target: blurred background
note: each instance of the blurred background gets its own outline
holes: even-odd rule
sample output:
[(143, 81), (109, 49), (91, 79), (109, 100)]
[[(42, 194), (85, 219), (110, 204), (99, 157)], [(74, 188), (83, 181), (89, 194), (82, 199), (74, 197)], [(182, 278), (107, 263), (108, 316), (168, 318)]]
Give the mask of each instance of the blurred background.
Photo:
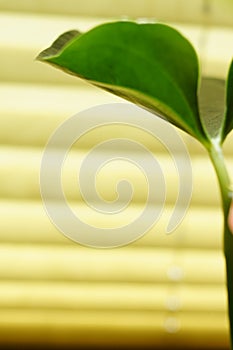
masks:
[[(178, 179), (169, 154), (157, 141), (138, 129), (122, 129), (97, 130), (81, 139), (75, 149), (68, 165), (64, 182), (68, 198), (93, 225), (105, 226), (109, 219), (90, 215), (75, 188), (77, 165), (73, 160), (82, 158), (95, 144), (104, 140), (105, 135), (116, 137), (127, 135), (141, 142), (157, 156), (164, 171), (167, 187), (167, 198), (163, 215), (156, 225), (141, 239), (126, 247), (108, 250), (99, 250), (84, 247), (67, 239), (54, 227), (45, 213), (40, 195), (39, 183), (40, 161), (48, 138), (61, 122), (78, 112), (99, 104), (115, 102), (122, 100), (59, 71), (34, 60), (37, 54), (52, 43), (62, 32), (72, 29), (86, 30), (106, 20), (131, 19), (160, 21), (173, 25), (189, 38), (196, 49), (201, 63), (202, 74), (225, 79), (233, 53), (233, 0), (227, 0), (70, 0), (0, 0), (0, 202), (0, 348), (40, 348), (45, 346), (52, 349), (93, 348), (213, 349), (229, 349), (224, 261), (221, 250), (222, 244), (222, 220), (219, 194), (215, 176), (208, 158), (201, 146), (191, 137), (181, 133), (190, 153), (193, 172), (193, 193), (191, 203), (184, 220), (170, 237), (165, 234), (165, 229), (176, 200)], [(114, 198), (114, 184), (112, 179), (126, 177), (134, 184), (135, 195), (131, 204), (132, 212), (143, 205), (145, 183), (135, 169), (126, 170), (120, 163), (117, 168), (107, 167), (97, 182), (103, 197), (108, 200)], [(230, 173), (233, 174), (233, 140), (230, 134), (226, 143), (225, 152)], [(124, 215), (117, 224), (125, 223)]]

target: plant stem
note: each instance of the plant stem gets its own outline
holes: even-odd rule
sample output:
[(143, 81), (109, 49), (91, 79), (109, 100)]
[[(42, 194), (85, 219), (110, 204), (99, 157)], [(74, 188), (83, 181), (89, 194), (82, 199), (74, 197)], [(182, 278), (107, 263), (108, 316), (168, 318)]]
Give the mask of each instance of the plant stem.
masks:
[(222, 205), (224, 217), (224, 238), (223, 243), (226, 265), (227, 288), (228, 294), (228, 310), (230, 325), (230, 335), (231, 349), (233, 349), (233, 235), (229, 229), (228, 220), (229, 210), (231, 205), (232, 197), (232, 190), (230, 186), (230, 179), (226, 168), (221, 145), (219, 142), (213, 142), (208, 150), (211, 160), (216, 172), (220, 188), (222, 201)]
[(228, 309), (230, 324), (231, 349), (233, 349), (233, 253), (233, 236), (229, 229), (226, 219), (225, 221), (224, 228), (224, 242), (226, 265), (227, 282), (228, 296)]

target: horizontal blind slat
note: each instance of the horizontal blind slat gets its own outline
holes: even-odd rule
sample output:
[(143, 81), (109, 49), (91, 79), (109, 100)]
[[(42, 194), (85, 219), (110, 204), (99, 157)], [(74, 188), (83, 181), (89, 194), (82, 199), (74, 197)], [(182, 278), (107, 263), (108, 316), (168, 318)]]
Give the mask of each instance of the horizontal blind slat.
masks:
[[(132, 244), (140, 247), (147, 246), (158, 248), (161, 247), (168, 247), (172, 249), (196, 248), (201, 249), (220, 249), (222, 244), (221, 230), (222, 226), (222, 217), (220, 208), (212, 208), (191, 206), (187, 211), (185, 216), (182, 222), (171, 235), (165, 235), (166, 228), (172, 213), (173, 208), (168, 206), (156, 224), (141, 238)], [(18, 201), (14, 200), (10, 201), (2, 200), (0, 204), (1, 219), (0, 224), (0, 242), (19, 243), (52, 244), (72, 244), (74, 243), (63, 236), (50, 221), (40, 201), (34, 202), (28, 200), (22, 201)], [(92, 225), (104, 226), (103, 221), (98, 221), (98, 216), (94, 216), (91, 221)], [(85, 213), (85, 205), (79, 206), (79, 212)], [(105, 215), (109, 227), (114, 223)], [(124, 216), (121, 222), (118, 217), (117, 225), (123, 225)], [(136, 210), (133, 206), (132, 211), (132, 215), (138, 215)]]
[[(41, 162), (43, 154), (42, 150), (22, 147), (2, 147), (0, 149), (0, 169), (1, 173), (0, 194), (2, 198), (35, 199), (40, 198), (39, 177)], [(102, 172), (98, 174), (97, 183), (97, 187), (101, 194), (105, 200), (115, 200), (116, 196), (115, 187), (118, 181), (126, 177), (129, 182), (135, 187), (131, 203), (146, 202), (148, 187), (144, 174), (134, 165), (127, 161), (115, 160), (114, 162), (110, 162), (108, 166), (103, 167)], [(214, 171), (206, 155), (205, 157), (196, 156), (192, 158), (191, 163), (193, 175), (193, 182), (192, 203), (202, 205), (219, 205), (220, 201), (218, 189)], [(77, 175), (82, 165), (82, 161), (87, 153), (83, 150), (79, 151), (69, 152), (69, 156), (65, 162), (63, 168), (62, 183), (68, 200), (83, 201), (77, 181)], [(155, 154), (155, 158), (161, 167), (166, 184), (167, 203), (173, 203), (177, 198), (179, 179), (172, 157), (162, 154)], [(134, 155), (135, 163), (137, 159), (142, 162), (143, 154), (138, 154)], [(228, 160), (229, 172), (233, 172), (231, 157)], [(114, 149), (109, 156), (114, 159)], [(126, 157), (130, 160), (130, 153), (126, 152)], [(184, 167), (184, 172), (181, 176), (186, 176)], [(187, 181), (192, 180), (187, 176)], [(57, 198), (50, 198), (55, 200)]]
[(206, 347), (210, 349), (217, 349), (222, 346), (227, 348), (228, 345), (227, 334), (228, 329), (226, 316), (223, 312), (214, 316), (212, 313), (195, 313), (182, 314), (176, 318), (166, 313), (136, 312), (122, 312), (118, 313), (108, 312), (92, 312), (52, 311), (48, 312), (33, 310), (10, 310), (6, 312), (1, 312), (0, 326), (3, 331), (0, 336), (0, 341), (12, 341), (12, 335), (11, 330), (14, 330), (14, 339), (17, 339), (17, 344), (24, 342), (28, 343), (33, 342), (42, 343), (69, 344), (101, 345), (101, 347), (112, 344), (125, 346), (130, 345), (138, 346), (155, 345), (162, 347), (170, 346), (189, 347), (190, 342), (194, 348)]
[(225, 312), (227, 306), (226, 291), (223, 285), (187, 285), (178, 284), (171, 286), (171, 284), (161, 284), (152, 285), (142, 284), (114, 283), (84, 283), (80, 282), (74, 283), (55, 282), (11, 281), (0, 281), (0, 308), (6, 310), (6, 308), (15, 309), (37, 309), (52, 310), (56, 309), (61, 310), (114, 310), (119, 311), (123, 310), (134, 311), (140, 310), (149, 311), (204, 312)]
[(120, 250), (95, 250), (77, 246), (57, 247), (51, 248), (50, 246), (32, 245), (23, 245), (19, 246), (6, 244), (0, 246), (0, 278), (4, 279), (29, 280), (65, 280), (96, 281), (100, 282), (105, 281), (113, 281), (157, 283), (160, 282), (164, 283), (178, 281), (185, 283), (222, 284), (225, 278), (224, 271), (224, 260), (220, 251), (207, 251), (187, 249), (176, 252), (169, 249), (140, 249), (139, 247), (129, 248), (125, 247)]
[(96, 2), (75, 0), (68, 0), (64, 3), (53, 0), (47, 1), (38, 1), (30, 2), (26, 0), (22, 0), (19, 2), (15, 0), (8, 1), (6, 0), (0, 0), (0, 9), (2, 10), (26, 13), (41, 13), (45, 14), (75, 15), (102, 16), (118, 18), (124, 17), (144, 17), (155, 18), (164, 21), (177, 21), (204, 24), (212, 24), (233, 26), (231, 14), (233, 10), (233, 4), (229, 1), (210, 0), (207, 4), (204, 0), (189, 1), (185, 0), (165, 0), (144, 0), (143, 2), (139, 0), (129, 0), (125, 1), (121, 0), (99, 0)]

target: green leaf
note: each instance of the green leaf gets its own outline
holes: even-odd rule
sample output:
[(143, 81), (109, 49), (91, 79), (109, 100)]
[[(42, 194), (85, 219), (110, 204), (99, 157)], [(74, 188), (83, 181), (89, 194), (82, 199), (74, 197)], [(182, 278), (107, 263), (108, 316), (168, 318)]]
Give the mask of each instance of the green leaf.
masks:
[(70, 73), (87, 80), (93, 84), (135, 103), (164, 118), (204, 143), (208, 138), (203, 129), (199, 115), (197, 95), (198, 79), (198, 62), (196, 54), (190, 43), (176, 30), (166, 25), (160, 24), (139, 24), (132, 22), (115, 22), (101, 25), (84, 34), (70, 35), (65, 41), (62, 35), (51, 47), (40, 54), (38, 59), (52, 64)]
[(220, 79), (210, 78), (202, 78), (198, 96), (199, 110), (203, 126), (209, 138), (214, 139), (219, 139), (221, 142), (222, 134), (222, 130), (224, 122), (225, 110), (225, 81)]
[(226, 98), (227, 109), (225, 117), (225, 121), (223, 131), (223, 140), (227, 135), (233, 128), (233, 61), (232, 61), (230, 66), (228, 75), (227, 84), (227, 100)]

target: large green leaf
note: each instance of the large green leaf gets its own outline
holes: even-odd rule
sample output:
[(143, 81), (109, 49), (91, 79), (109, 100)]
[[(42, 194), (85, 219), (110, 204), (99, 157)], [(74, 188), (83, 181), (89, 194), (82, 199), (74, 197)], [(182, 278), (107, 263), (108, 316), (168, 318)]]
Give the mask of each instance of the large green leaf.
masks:
[(232, 60), (230, 67), (228, 75), (227, 86), (227, 109), (225, 118), (225, 122), (223, 130), (223, 138), (225, 138), (229, 132), (233, 129), (233, 62)]
[(160, 24), (140, 24), (125, 21), (103, 24), (81, 35), (73, 31), (58, 38), (54, 44), (39, 55), (38, 59), (52, 64), (70, 73), (87, 80), (93, 84), (127, 99), (161, 116), (203, 142), (207, 139), (199, 117), (197, 96), (198, 78), (199, 73), (197, 56), (191, 44), (176, 30), (166, 25)]

